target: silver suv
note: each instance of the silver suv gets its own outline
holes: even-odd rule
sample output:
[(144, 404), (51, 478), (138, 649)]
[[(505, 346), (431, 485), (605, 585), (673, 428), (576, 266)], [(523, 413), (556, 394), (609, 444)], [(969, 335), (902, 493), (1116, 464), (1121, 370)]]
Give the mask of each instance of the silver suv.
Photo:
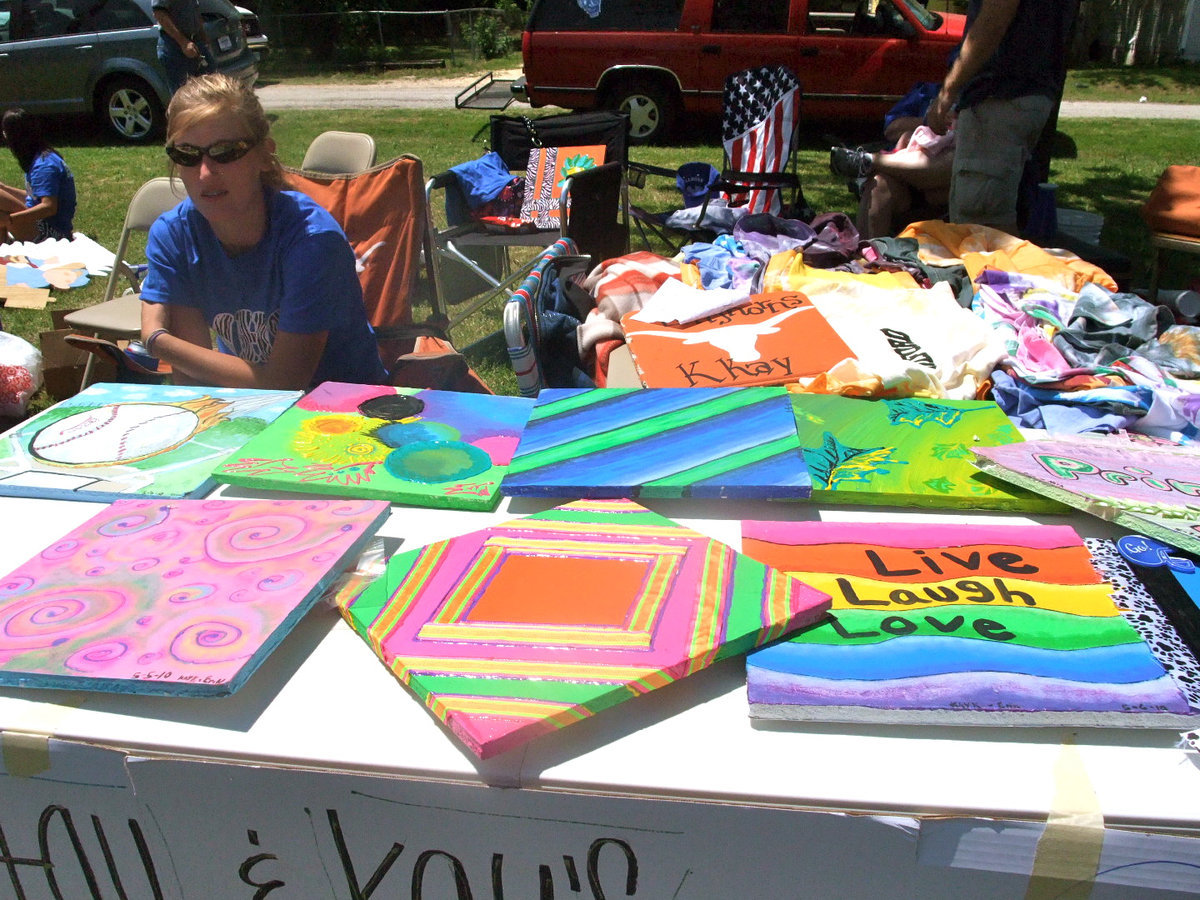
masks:
[[(165, 75), (156, 55), (158, 29), (151, 12), (151, 0), (0, 0), (0, 110), (20, 106), (35, 114), (92, 113), (116, 138), (139, 143), (158, 137), (163, 132), (165, 106), (170, 97)], [(238, 12), (228, 0), (200, 0), (207, 36), (220, 70), (251, 84), (257, 80), (257, 55), (247, 48)]]

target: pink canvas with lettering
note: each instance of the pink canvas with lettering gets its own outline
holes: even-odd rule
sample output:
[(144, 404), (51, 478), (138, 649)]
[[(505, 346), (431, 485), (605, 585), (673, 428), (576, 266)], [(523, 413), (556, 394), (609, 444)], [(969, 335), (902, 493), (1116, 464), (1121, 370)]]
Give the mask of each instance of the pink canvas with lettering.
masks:
[(216, 697), (236, 690), (388, 517), (389, 504), (381, 501), (313, 499), (309, 500), (119, 500), (0, 580), (0, 685)]
[(1200, 454), (1180, 448), (1138, 446), (1115, 439), (1049, 439), (996, 447), (975, 448), (976, 464), (986, 473), (1042, 494), (1060, 502), (1195, 553), (1200, 553)]

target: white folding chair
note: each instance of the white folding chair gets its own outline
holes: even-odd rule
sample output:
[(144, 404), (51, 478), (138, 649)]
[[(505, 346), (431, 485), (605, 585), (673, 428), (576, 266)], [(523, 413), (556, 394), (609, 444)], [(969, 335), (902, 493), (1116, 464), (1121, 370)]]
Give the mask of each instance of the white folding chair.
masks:
[(308, 147), (300, 167), (302, 170), (327, 174), (356, 174), (372, 167), (376, 158), (376, 146), (372, 136), (359, 132), (327, 131), (318, 135)]
[[(135, 232), (146, 233), (159, 215), (177, 205), (186, 195), (182, 183), (176, 179), (163, 176), (151, 179), (141, 186), (130, 201), (115, 254), (115, 261), (107, 281), (103, 299), (99, 304), (67, 314), (63, 319), (70, 327), (97, 337), (107, 337), (113, 340), (134, 340), (141, 334), (140, 276), (126, 258), (131, 235)], [(89, 355), (82, 379), (81, 390), (89, 384), (95, 356)], [(130, 286), (122, 296), (116, 296), (117, 284), (123, 277)]]

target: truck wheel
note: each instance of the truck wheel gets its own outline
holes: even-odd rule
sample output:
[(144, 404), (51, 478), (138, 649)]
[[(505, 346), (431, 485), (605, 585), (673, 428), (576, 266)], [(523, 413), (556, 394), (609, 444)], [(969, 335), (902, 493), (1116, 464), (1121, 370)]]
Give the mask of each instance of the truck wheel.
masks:
[(154, 91), (146, 82), (132, 76), (125, 76), (114, 79), (106, 84), (101, 93), (97, 110), (102, 126), (114, 136), (124, 141), (136, 143), (145, 142), (159, 135), (163, 129), (165, 117), (162, 105)]
[(663, 141), (670, 135), (679, 111), (679, 101), (674, 92), (657, 83), (625, 81), (616, 85), (608, 96), (607, 107), (628, 114), (630, 121), (629, 137), (632, 144), (643, 144)]

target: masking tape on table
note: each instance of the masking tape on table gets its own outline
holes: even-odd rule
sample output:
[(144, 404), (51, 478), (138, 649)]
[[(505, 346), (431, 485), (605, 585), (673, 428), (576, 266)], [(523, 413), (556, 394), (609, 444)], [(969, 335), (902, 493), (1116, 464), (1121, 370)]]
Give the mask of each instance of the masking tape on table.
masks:
[(11, 776), (22, 777), (34, 777), (50, 768), (49, 736), (22, 732), (0, 731), (0, 751), (5, 771)]
[(1025, 900), (1042, 900), (1089, 896), (1097, 873), (1104, 841), (1104, 821), (1102, 812), (1073, 737), (1069, 736), (1062, 744), (1054, 766), (1054, 795), (1043, 833), (1037, 845)]
[(56, 703), (42, 705), (44, 713), (37, 732), (25, 731), (0, 731), (0, 754), (5, 770), (10, 776), (27, 777), (36, 776), (50, 768), (50, 756), (49, 743), (59, 730), (58, 726), (66, 716), (84, 702), (86, 696), (81, 693), (63, 692)]

